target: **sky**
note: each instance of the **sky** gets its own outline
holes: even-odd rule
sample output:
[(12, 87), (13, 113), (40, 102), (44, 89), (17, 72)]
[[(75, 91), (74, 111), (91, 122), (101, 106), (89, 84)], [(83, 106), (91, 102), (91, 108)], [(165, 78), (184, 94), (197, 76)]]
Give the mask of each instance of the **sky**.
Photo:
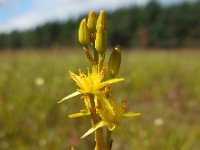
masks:
[[(6, 32), (10, 32), (14, 30), (26, 30), (45, 23), (46, 22), (54, 21), (58, 20), (59, 21), (66, 20), (70, 18), (77, 17), (88, 12), (92, 10), (98, 11), (102, 9), (107, 10), (114, 10), (120, 7), (127, 7), (133, 5), (144, 5), (150, 1), (148, 0), (0, 0), (0, 33)], [(168, 4), (181, 2), (186, 0), (159, 0), (162, 4), (166, 5)]]

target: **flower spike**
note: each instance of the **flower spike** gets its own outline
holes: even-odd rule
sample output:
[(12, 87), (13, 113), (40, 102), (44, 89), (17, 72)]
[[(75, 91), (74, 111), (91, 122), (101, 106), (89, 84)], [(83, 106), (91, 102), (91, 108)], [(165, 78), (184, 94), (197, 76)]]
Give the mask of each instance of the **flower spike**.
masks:
[[(89, 116), (91, 119), (91, 127), (81, 138), (81, 139), (95, 132), (95, 140), (96, 144), (94, 150), (102, 150), (104, 149), (111, 150), (113, 142), (111, 134), (118, 126), (121, 127), (120, 121), (125, 118), (136, 117), (140, 115), (140, 113), (126, 113), (125, 110), (127, 107), (126, 100), (122, 100), (120, 104), (114, 99), (112, 93), (112, 86), (116, 83), (120, 82), (124, 80), (124, 78), (115, 78), (119, 71), (121, 62), (121, 50), (119, 45), (116, 46), (110, 56), (107, 67), (104, 63), (106, 59), (107, 41), (107, 20), (106, 13), (102, 10), (101, 10), (98, 17), (98, 19), (94, 11), (90, 11), (90, 12), (86, 21), (85, 17), (80, 23), (78, 33), (78, 41), (82, 46), (82, 50), (87, 58), (91, 65), (91, 68), (87, 68), (87, 73), (82, 72), (79, 68), (78, 73), (69, 72), (70, 77), (75, 83), (77, 87), (75, 92), (65, 97), (57, 103), (60, 103), (69, 99), (80, 95), (81, 102), (84, 102), (85, 106), (84, 108), (76, 113), (68, 115), (69, 118), (76, 118), (85, 116)], [(107, 129), (106, 142), (104, 142), (104, 127), (108, 128)], [(105, 66), (107, 69), (107, 74), (105, 74)], [(70, 150), (75, 150), (72, 146)], [(104, 78), (108, 77), (108, 79)]]

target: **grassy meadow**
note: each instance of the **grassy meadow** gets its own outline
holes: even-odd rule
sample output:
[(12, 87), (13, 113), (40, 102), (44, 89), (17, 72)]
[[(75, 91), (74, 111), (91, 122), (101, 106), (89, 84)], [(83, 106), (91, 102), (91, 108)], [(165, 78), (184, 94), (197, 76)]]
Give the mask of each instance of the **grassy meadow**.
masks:
[[(76, 87), (73, 81), (68, 78), (68, 70), (76, 72), (80, 68), (85, 72), (88, 65), (84, 56), (81, 51), (73, 50), (75, 52), (56, 52), (52, 51), (36, 52), (31, 51), (27, 52), (20, 51), (15, 53), (9, 52), (0, 52), (0, 150), (63, 150), (70, 149), (70, 145), (74, 145), (77, 150), (92, 150), (93, 146), (92, 135), (82, 140), (79, 139), (90, 127), (90, 121), (87, 117), (78, 119), (69, 119), (67, 116), (72, 113), (77, 112), (83, 107), (83, 102), (77, 98), (72, 99), (59, 104), (57, 102), (67, 95), (75, 91)], [(118, 101), (125, 99), (129, 101), (127, 111), (137, 112), (141, 112), (141, 116), (136, 118), (123, 120), (122, 123), (128, 134), (125, 134), (118, 128), (113, 136), (114, 141), (113, 146), (113, 150), (130, 150), (134, 149), (139, 150), (199, 150), (200, 146), (200, 51), (129, 51), (123, 53), (123, 58), (120, 72), (118, 76), (125, 77), (125, 81), (116, 85), (112, 91)]]

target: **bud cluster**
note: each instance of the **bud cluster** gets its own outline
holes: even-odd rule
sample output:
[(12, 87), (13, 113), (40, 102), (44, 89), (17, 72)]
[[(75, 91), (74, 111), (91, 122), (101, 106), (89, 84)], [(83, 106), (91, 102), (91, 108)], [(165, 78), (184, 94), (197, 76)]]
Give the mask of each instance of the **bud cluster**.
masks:
[(88, 18), (86, 22), (86, 18), (83, 19), (80, 24), (79, 29), (79, 33), (78, 37), (79, 41), (83, 46), (87, 47), (90, 43), (94, 44), (95, 42), (95, 47), (98, 52), (101, 53), (105, 52), (106, 50), (107, 42), (106, 38), (107, 20), (105, 12), (102, 10), (100, 13), (98, 18), (96, 17), (96, 13), (93, 11), (90, 12)]
[[(79, 27), (78, 38), (79, 42), (83, 45), (83, 49), (87, 57), (92, 64), (93, 65), (98, 65), (100, 71), (102, 69), (103, 61), (104, 63), (105, 54), (107, 47), (107, 18), (105, 13), (102, 9), (99, 14), (98, 19), (95, 12), (93, 11), (90, 12), (87, 19), (87, 21), (85, 17), (81, 22)], [(121, 51), (119, 46), (117, 46), (113, 51), (110, 57), (109, 62), (109, 69), (110, 77), (112, 78), (118, 74), (116, 73), (118, 73), (121, 61)], [(92, 47), (94, 55), (94, 57), (92, 57), (91, 53), (90, 55), (89, 48)]]

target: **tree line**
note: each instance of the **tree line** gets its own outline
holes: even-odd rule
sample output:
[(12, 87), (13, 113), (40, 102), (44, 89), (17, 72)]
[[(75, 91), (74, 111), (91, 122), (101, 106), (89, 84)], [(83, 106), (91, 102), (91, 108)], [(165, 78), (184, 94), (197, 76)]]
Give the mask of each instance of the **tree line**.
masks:
[[(198, 1), (191, 3), (186, 2), (179, 4), (164, 6), (156, 1), (150, 1), (147, 5), (143, 6), (133, 6), (126, 8), (122, 8), (117, 10), (113, 12), (108, 12), (108, 45), (113, 46), (118, 43), (124, 47), (155, 47), (159, 48), (182, 47), (200, 47), (200, 1)], [(79, 19), (73, 20), (73, 19), (63, 22), (55, 22), (47, 23), (34, 29), (25, 31), (14, 31), (8, 34), (4, 33), (0, 34), (0, 49), (9, 48), (48, 48), (56, 46), (62, 47), (63, 46), (72, 47), (78, 45), (77, 38), (77, 32), (81, 16)]]

